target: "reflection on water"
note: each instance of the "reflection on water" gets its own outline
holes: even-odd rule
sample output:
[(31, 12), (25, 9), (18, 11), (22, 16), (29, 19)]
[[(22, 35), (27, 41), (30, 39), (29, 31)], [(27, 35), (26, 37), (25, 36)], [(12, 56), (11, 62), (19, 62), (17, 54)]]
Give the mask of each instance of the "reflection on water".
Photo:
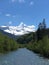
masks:
[(47, 59), (45, 59), (41, 57), (37, 56), (38, 55), (34, 53), (25, 48), (21, 48), (21, 49), (16, 50), (18, 51), (11, 52), (7, 54), (0, 54), (0, 65), (49, 65), (49, 60)]

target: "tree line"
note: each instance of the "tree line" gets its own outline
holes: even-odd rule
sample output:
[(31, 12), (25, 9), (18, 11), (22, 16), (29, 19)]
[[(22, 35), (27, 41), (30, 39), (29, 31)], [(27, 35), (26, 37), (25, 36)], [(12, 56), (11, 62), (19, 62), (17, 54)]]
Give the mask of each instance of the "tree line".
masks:
[(33, 33), (33, 32), (29, 34), (19, 37), (16, 41), (21, 44), (26, 44), (25, 47), (37, 53), (40, 53), (42, 56), (49, 57), (49, 28), (47, 28), (45, 19), (42, 19), (44, 20), (40, 23), (39, 23), (37, 31)]

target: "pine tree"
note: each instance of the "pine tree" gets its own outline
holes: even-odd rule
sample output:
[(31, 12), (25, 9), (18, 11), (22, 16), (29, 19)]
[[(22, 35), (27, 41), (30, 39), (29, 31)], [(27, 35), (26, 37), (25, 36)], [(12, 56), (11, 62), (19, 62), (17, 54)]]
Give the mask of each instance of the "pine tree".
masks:
[(39, 23), (37, 33), (37, 40), (39, 40), (43, 38), (46, 34), (46, 25), (45, 20), (44, 18), (42, 23)]
[(43, 29), (46, 29), (46, 25), (45, 20), (44, 18), (42, 24)]

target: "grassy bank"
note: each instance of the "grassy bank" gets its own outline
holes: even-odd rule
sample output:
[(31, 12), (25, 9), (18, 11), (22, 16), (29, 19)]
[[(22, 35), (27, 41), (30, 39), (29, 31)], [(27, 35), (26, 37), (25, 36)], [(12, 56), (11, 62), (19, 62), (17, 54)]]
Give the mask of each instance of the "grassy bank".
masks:
[(27, 48), (30, 50), (35, 52), (36, 53), (40, 54), (42, 56), (49, 58), (49, 40), (48, 36), (46, 36), (41, 40), (40, 40), (37, 42), (31, 43), (27, 45)]

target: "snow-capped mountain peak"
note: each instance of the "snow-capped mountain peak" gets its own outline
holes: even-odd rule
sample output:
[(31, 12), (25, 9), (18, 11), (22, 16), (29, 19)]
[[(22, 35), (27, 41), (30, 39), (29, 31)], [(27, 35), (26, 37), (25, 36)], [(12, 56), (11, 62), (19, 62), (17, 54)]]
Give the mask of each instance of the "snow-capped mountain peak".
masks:
[(28, 26), (22, 22), (21, 22), (19, 26), (0, 26), (0, 29), (8, 33), (10, 33), (16, 35), (22, 35), (27, 34), (31, 32), (35, 32), (35, 26), (34, 25)]
[(28, 26), (22, 22), (21, 22), (19, 26), (17, 27), (25, 28), (23, 27)]

